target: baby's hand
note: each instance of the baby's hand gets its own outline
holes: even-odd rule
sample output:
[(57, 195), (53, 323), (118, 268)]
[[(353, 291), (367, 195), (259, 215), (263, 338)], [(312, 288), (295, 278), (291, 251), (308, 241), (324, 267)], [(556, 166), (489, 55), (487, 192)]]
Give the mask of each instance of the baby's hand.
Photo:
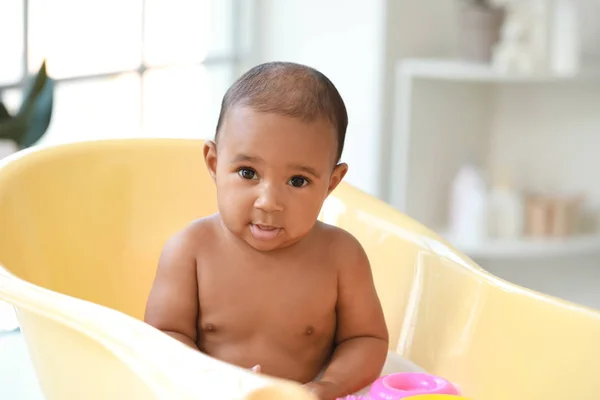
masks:
[(260, 365), (256, 365), (250, 369), (252, 370), (250, 371), (257, 373), (261, 373), (261, 369)]

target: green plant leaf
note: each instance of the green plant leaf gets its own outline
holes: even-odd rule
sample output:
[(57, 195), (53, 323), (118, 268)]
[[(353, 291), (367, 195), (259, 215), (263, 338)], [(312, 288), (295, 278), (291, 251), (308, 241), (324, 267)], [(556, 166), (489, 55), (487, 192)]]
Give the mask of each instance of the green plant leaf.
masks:
[(12, 118), (12, 117), (2, 102), (0, 102), (0, 123), (1, 123)]
[(26, 130), (26, 122), (24, 118), (13, 118), (8, 120), (1, 122), (0, 125), (0, 139), (6, 139), (14, 141), (18, 146), (19, 140), (23, 135)]
[(47, 75), (46, 66), (46, 61), (44, 60), (36, 75), (27, 81), (24, 91), (24, 98), (19, 110), (15, 116), (11, 116), (3, 105), (0, 104), (0, 139), (8, 139), (14, 141), (19, 149), (23, 149), (31, 146), (38, 142), (44, 135), (48, 129), (52, 115), (54, 92), (54, 80)]
[(40, 90), (33, 103), (30, 112), (26, 117), (25, 131), (19, 140), (18, 145), (21, 149), (29, 147), (37, 143), (43, 136), (46, 132), (50, 124), (52, 115), (53, 106), (54, 80), (48, 78), (45, 83), (45, 86)]
[(49, 78), (47, 74), (46, 61), (44, 60), (34, 78), (27, 82), (24, 90), (23, 101), (20, 108), (19, 113), (27, 113), (33, 106), (35, 100), (45, 86), (47, 81)]
[[(10, 115), (4, 106), (0, 104), (4, 111), (0, 110), (0, 139), (8, 139), (14, 141), (20, 150), (32, 146), (44, 135), (48, 128), (51, 120), (53, 106), (54, 80), (47, 76), (45, 59), (37, 74), (29, 80), (24, 91), (24, 100), (17, 113), (14, 117)], [(1, 118), (5, 114), (9, 118)]]

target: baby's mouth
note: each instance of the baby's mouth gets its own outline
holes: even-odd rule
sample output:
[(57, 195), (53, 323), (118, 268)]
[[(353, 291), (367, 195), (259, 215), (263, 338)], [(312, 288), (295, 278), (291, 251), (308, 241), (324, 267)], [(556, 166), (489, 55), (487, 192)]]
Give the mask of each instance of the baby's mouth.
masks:
[(282, 228), (270, 225), (260, 224), (250, 224), (250, 230), (253, 236), (257, 239), (266, 241), (271, 240), (277, 237), (281, 233)]

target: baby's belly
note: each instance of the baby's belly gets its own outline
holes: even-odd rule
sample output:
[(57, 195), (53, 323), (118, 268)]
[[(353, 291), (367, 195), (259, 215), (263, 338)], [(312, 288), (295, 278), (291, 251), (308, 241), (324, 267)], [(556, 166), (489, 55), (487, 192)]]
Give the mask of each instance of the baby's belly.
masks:
[(260, 364), (262, 373), (269, 375), (302, 383), (309, 382), (315, 378), (328, 360), (331, 353), (331, 338), (312, 338), (308, 340), (304, 338), (292, 338), (285, 340), (266, 337), (256, 337), (245, 340), (213, 340), (206, 338), (200, 345), (201, 350), (214, 358), (248, 369)]

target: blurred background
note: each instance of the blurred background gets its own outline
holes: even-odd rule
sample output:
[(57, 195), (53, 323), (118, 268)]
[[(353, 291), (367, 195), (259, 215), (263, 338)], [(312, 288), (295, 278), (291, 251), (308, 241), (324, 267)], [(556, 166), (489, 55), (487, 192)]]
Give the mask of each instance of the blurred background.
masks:
[[(321, 70), (335, 83), (345, 100), (350, 117), (344, 160), (350, 165), (347, 181), (435, 230), (491, 273), (520, 285), (595, 308), (600, 306), (600, 0), (39, 0), (0, 0), (0, 96), (7, 119), (17, 117), (32, 100), (31, 82), (39, 76), (44, 59), (48, 80), (45, 102), (38, 101), (38, 133), (43, 134), (34, 146), (86, 140), (134, 137), (213, 138), (221, 98), (230, 84), (247, 69), (264, 61), (283, 60), (307, 64)], [(24, 146), (2, 134), (2, 111), (0, 107), (0, 142), (4, 156)]]

